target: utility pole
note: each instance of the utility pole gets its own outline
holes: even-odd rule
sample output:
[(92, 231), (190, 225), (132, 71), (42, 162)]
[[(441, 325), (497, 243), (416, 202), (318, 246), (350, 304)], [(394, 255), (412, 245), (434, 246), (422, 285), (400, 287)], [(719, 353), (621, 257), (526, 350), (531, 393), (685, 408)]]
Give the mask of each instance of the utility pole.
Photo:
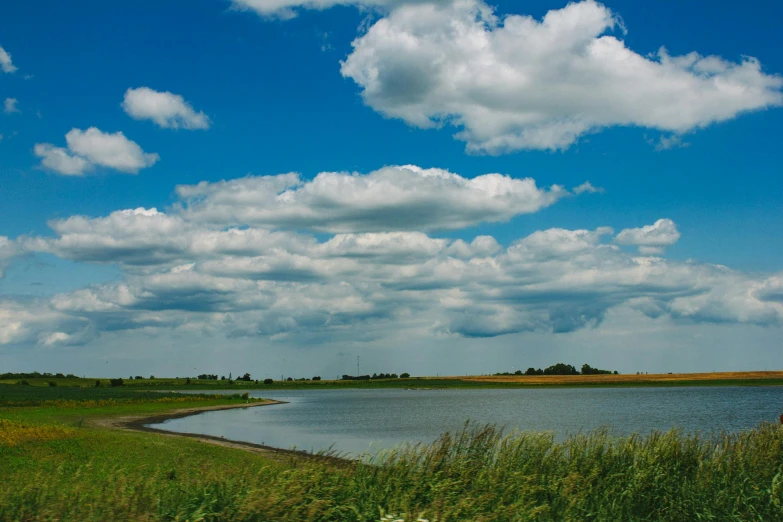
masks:
[(357, 377), (361, 376), (360, 375), (360, 358), (361, 357), (357, 356)]

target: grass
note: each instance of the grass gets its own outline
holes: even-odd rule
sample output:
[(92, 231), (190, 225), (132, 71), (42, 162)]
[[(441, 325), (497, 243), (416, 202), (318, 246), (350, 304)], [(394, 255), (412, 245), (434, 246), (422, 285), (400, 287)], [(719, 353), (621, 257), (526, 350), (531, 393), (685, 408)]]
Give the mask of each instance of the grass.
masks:
[(133, 413), (159, 413), (173, 408), (236, 403), (238, 399), (203, 395), (178, 403), (162, 402), (163, 397), (130, 398), (127, 390), (112, 390), (114, 403), (94, 406), (98, 399), (85, 394), (79, 404), (64, 408), (0, 404), (0, 521), (76, 520), (336, 521), (415, 520), (420, 517), (429, 521), (694, 520), (783, 520), (783, 429), (767, 423), (745, 433), (704, 438), (675, 431), (620, 437), (601, 431), (578, 435), (558, 444), (550, 434), (503, 432), (495, 427), (466, 425), (461, 432), (444, 435), (434, 444), (402, 447), (379, 454), (370, 461), (347, 466), (294, 457), (272, 460), (259, 455), (179, 437), (105, 429), (79, 419)]

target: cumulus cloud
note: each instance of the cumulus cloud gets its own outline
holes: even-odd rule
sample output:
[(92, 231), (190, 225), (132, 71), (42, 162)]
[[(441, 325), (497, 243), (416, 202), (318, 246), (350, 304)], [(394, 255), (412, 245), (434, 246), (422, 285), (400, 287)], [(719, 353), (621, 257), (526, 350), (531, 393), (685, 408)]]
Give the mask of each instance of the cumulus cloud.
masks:
[(6, 98), (4, 102), (4, 111), (6, 114), (19, 113), (20, 111), (18, 107), (18, 100), (15, 98)]
[[(106, 332), (137, 330), (151, 333), (169, 330), (233, 337), (258, 336), (281, 339), (348, 341), (379, 339), (393, 332), (424, 338), (431, 336), (490, 337), (529, 331), (560, 333), (599, 327), (609, 311), (621, 308), (677, 322), (737, 323), (783, 327), (783, 274), (748, 274), (705, 263), (668, 261), (661, 250), (680, 239), (675, 223), (668, 218), (640, 228), (626, 228), (615, 236), (612, 228), (538, 230), (504, 246), (491, 236), (448, 238), (427, 234), (421, 230), (463, 227), (538, 210), (565, 194), (563, 189), (543, 191), (532, 181), (492, 174), (469, 179), (442, 170), (408, 167), (388, 167), (366, 175), (327, 172), (307, 182), (295, 174), (239, 179), (177, 188), (184, 201), (166, 213), (153, 208), (122, 209), (101, 217), (73, 216), (48, 223), (55, 235), (0, 239), (0, 264), (22, 253), (46, 253), (77, 262), (117, 265), (125, 274), (121, 281), (89, 287), (30, 303), (0, 302), (0, 343), (80, 344)], [(638, 245), (642, 255), (628, 252), (619, 245)]]
[(162, 128), (206, 129), (210, 127), (210, 120), (202, 111), (196, 112), (190, 104), (186, 102), (182, 96), (168, 92), (156, 91), (147, 87), (129, 88), (125, 93), (122, 107), (127, 114), (137, 120), (150, 119)]
[(680, 234), (674, 222), (669, 219), (659, 219), (654, 224), (641, 227), (642, 228), (631, 228), (622, 230), (615, 239), (617, 243), (627, 245), (638, 245), (640, 253), (648, 255), (663, 253), (665, 247), (675, 244), (680, 239)]
[(34, 148), (34, 154), (42, 159), (41, 165), (49, 169), (64, 175), (79, 176), (91, 171), (97, 166), (110, 168), (125, 173), (136, 174), (141, 169), (152, 166), (160, 159), (158, 154), (144, 152), (138, 144), (126, 138), (122, 132), (110, 133), (104, 133), (93, 126), (85, 131), (74, 128), (65, 135), (67, 148), (57, 147), (51, 144), (43, 143), (36, 144)]
[(12, 73), (16, 71), (17, 67), (12, 63), (12, 59), (10, 54), (0, 45), (0, 68), (6, 73)]
[(56, 147), (47, 143), (39, 143), (34, 146), (34, 151), (35, 155), (41, 158), (41, 165), (60, 174), (70, 176), (80, 176), (92, 170), (93, 166), (89, 161), (82, 157), (71, 154), (67, 149), (60, 147)]
[[(641, 55), (628, 48), (621, 38), (623, 28), (615, 12), (592, 0), (572, 3), (563, 8), (549, 11), (541, 21), (523, 15), (498, 16), (481, 0), (456, 0), (437, 3), (404, 3), (397, 6), (353, 42), (353, 51), (341, 65), (342, 76), (353, 79), (361, 88), (366, 105), (389, 117), (400, 118), (410, 125), (423, 128), (451, 125), (461, 129), (456, 135), (472, 152), (496, 154), (525, 149), (565, 150), (585, 134), (613, 126), (634, 126), (656, 129), (676, 135), (734, 118), (743, 112), (783, 105), (783, 78), (764, 73), (759, 61), (749, 56), (736, 63), (717, 56), (702, 56), (696, 52), (672, 57), (663, 47), (652, 56)], [(670, 137), (661, 143), (676, 144)]]
[(458, 229), (484, 222), (506, 221), (517, 215), (535, 212), (551, 205), (570, 193), (556, 184), (548, 189), (538, 188), (532, 178), (518, 179), (499, 174), (488, 174), (469, 179), (442, 169), (426, 169), (408, 165), (383, 168), (365, 175), (327, 172), (318, 174), (313, 180), (304, 182), (295, 174), (244, 178), (228, 181), (177, 187), (177, 193), (186, 202), (183, 214), (187, 219), (222, 224), (243, 224), (294, 229), (306, 229), (336, 233), (413, 230)]
[(654, 246), (671, 244), (678, 233), (670, 220), (661, 219), (652, 226), (625, 230), (613, 239), (609, 226), (590, 230), (547, 229), (534, 232), (504, 248), (492, 236), (478, 236), (471, 240), (438, 238), (416, 231), (350, 232), (319, 239), (307, 233), (246, 227), (228, 229), (192, 219), (185, 213), (166, 214), (153, 209), (120, 210), (100, 219), (77, 216), (49, 223), (57, 237), (27, 237), (17, 241), (25, 252), (45, 252), (76, 261), (118, 264), (126, 273), (125, 280), (61, 294), (38, 304), (34, 314), (19, 304), (0, 303), (0, 314), (7, 319), (0, 330), (0, 344), (34, 340), (38, 344), (79, 343), (108, 331), (176, 329), (231, 336), (301, 336), (351, 340), (407, 331), (418, 336), (491, 337), (526, 331), (567, 332), (599, 326), (608, 312), (618, 307), (632, 308), (650, 317), (667, 316), (676, 321), (741, 323), (770, 326), (783, 326), (783, 275), (749, 275), (715, 265), (628, 254), (617, 243)]

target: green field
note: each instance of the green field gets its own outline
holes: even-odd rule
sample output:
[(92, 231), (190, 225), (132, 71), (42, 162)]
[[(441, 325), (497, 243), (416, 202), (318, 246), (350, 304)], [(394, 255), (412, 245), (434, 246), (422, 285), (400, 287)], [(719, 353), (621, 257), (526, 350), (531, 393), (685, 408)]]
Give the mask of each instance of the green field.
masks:
[(467, 426), (463, 432), (444, 436), (433, 445), (403, 448), (377, 456), (368, 463), (341, 463), (298, 456), (257, 454), (179, 437), (104, 428), (96, 421), (118, 415), (154, 415), (181, 408), (239, 404), (246, 401), (239, 396), (178, 395), (132, 391), (126, 388), (77, 388), (0, 385), (0, 521), (68, 520), (313, 521), (376, 521), (390, 512), (407, 521), (422, 518), (430, 521), (617, 520), (783, 520), (783, 428), (766, 424), (743, 434), (704, 439), (676, 432), (618, 438), (604, 432), (589, 433), (555, 444), (551, 435), (530, 433), (504, 435), (494, 427)]

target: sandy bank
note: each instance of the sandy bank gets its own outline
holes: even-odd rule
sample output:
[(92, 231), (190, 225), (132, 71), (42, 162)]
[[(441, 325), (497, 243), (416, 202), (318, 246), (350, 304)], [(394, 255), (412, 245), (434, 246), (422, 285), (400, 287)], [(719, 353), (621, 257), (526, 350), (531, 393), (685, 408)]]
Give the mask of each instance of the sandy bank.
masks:
[(245, 451), (262, 455), (272, 460), (289, 462), (293, 459), (303, 458), (320, 460), (339, 465), (349, 464), (351, 460), (330, 456), (324, 456), (301, 451), (283, 449), (242, 441), (237, 441), (209, 435), (190, 433), (175, 432), (147, 426), (151, 424), (159, 424), (171, 419), (176, 419), (211, 411), (218, 411), (242, 408), (249, 408), (281, 404), (285, 404), (285, 401), (266, 400), (251, 403), (178, 409), (166, 413), (151, 415), (127, 415), (102, 418), (89, 421), (92, 425), (103, 428), (155, 433), (167, 436), (191, 438), (201, 442)]

